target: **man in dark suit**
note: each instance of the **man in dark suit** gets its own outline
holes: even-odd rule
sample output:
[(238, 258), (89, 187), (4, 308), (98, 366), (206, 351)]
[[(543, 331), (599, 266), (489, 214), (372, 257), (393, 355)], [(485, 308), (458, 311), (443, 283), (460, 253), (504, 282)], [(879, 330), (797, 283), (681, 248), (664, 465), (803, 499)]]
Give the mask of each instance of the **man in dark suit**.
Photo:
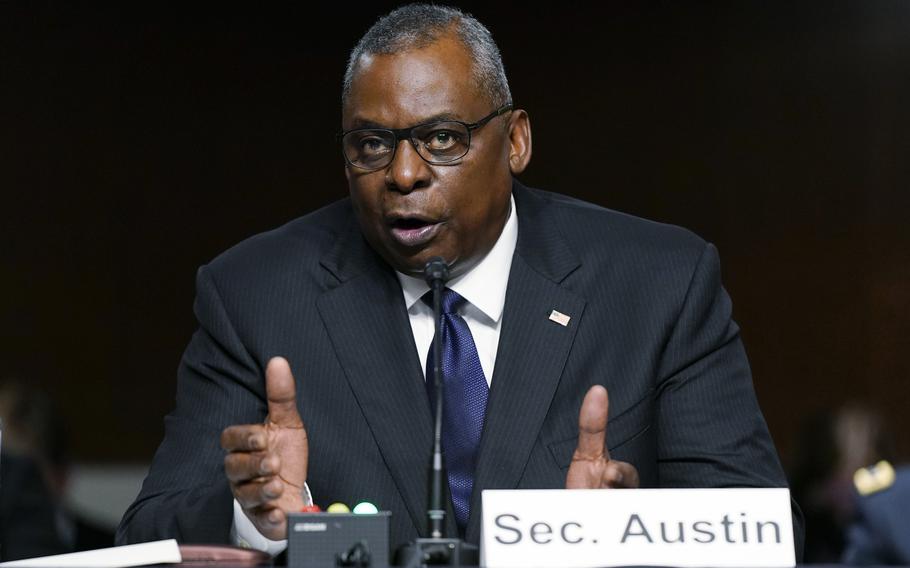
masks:
[[(683, 229), (640, 220), (556, 194), (525, 188), (514, 180), (531, 160), (531, 137), (528, 113), (513, 106), (497, 48), (486, 29), (472, 18), (447, 8), (409, 5), (378, 21), (354, 49), (344, 84), (342, 138), (351, 197), (236, 246), (198, 272), (196, 312), (200, 325), (181, 363), (176, 410), (166, 418), (166, 434), (141, 493), (124, 518), (119, 535), (121, 543), (171, 536), (191, 542), (232, 540), (277, 552), (286, 531), (286, 515), (314, 498), (317, 503), (371, 501), (392, 512), (392, 545), (401, 544), (425, 532), (432, 421), (424, 374), (434, 325), (421, 276), (428, 259), (441, 256), (451, 268), (453, 334), (461, 333), (458, 376), (479, 380), (480, 414), (446, 426), (448, 435), (478, 432), (477, 443), (446, 447), (450, 478), (449, 531), (475, 543), (479, 539), (481, 490), (490, 488), (783, 486), (787, 485), (752, 389), (748, 365), (722, 284), (715, 248)], [(445, 390), (459, 388), (446, 374)], [(446, 406), (444, 417), (465, 410)]]

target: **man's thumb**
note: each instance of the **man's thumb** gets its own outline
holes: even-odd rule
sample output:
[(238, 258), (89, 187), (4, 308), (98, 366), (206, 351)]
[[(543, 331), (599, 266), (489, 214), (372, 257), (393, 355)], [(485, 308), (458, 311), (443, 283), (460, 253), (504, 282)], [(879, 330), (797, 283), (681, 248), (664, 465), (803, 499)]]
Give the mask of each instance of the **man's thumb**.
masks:
[(608, 418), (608, 392), (603, 386), (595, 385), (590, 388), (583, 401), (579, 416), (579, 430), (578, 443), (576, 451), (576, 458), (591, 459), (598, 459), (602, 457), (610, 458), (606, 453), (605, 446), (606, 430)]
[(282, 357), (273, 357), (268, 363), (266, 370), (266, 391), (268, 403), (268, 421), (279, 426), (297, 428), (302, 426), (302, 421), (297, 409), (295, 389), (295, 381), (288, 362)]

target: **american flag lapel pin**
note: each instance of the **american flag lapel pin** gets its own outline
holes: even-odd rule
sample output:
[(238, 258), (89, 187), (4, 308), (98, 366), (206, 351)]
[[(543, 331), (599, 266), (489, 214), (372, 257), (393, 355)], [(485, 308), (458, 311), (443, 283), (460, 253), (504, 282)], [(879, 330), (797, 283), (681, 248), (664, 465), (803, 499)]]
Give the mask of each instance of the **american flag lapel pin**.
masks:
[(549, 316), (549, 320), (557, 323), (565, 327), (567, 326), (571, 318), (571, 317), (558, 311), (554, 309), (551, 312)]

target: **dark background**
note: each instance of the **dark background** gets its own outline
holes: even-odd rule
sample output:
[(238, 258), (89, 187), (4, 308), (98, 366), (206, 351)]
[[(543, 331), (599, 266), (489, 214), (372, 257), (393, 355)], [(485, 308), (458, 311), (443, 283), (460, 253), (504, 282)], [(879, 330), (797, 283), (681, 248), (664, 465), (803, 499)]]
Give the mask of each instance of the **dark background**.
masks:
[[(910, 195), (910, 1), (798, 2), (642, 2), (461, 4), (491, 28), (502, 50), (516, 103), (531, 113), (535, 156), (522, 181), (649, 218), (685, 226), (717, 244), (767, 420), (784, 458), (789, 458), (802, 417), (852, 400), (878, 407), (897, 436), (900, 455), (910, 456), (907, 379), (910, 375)], [(172, 406), (178, 359), (195, 326), (191, 310), (195, 269), (232, 244), (346, 195), (343, 164), (334, 136), (340, 125), (340, 85), (349, 47), (390, 4), (270, 5), (67, 4), (0, 0), (0, 377), (20, 377), (55, 394), (69, 423), (75, 458), (92, 461), (149, 460), (162, 434), (161, 418)]]

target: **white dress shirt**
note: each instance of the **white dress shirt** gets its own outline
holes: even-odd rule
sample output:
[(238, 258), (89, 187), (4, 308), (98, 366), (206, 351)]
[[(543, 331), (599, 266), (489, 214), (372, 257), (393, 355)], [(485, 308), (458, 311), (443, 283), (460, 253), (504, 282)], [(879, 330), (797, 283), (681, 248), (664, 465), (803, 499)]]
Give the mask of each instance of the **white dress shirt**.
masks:
[[(517, 214), (513, 196), (510, 203), (510, 215), (499, 237), (490, 252), (474, 267), (466, 273), (449, 281), (446, 285), (468, 301), (459, 312), (468, 325), (474, 340), (487, 383), (491, 383), (498, 346), (509, 274), (518, 236)], [(429, 351), (435, 331), (432, 308), (420, 300), (429, 289), (427, 283), (422, 279), (396, 272), (401, 286), (415, 342), (424, 374)], [(272, 541), (263, 536), (244, 513), (239, 504), (235, 499), (231, 539), (237, 545), (264, 551), (274, 556), (282, 552), (287, 546), (287, 540)], [(305, 487), (307, 502), (312, 503), (309, 489)]]
[[(512, 198), (510, 215), (499, 238), (487, 255), (470, 271), (449, 281), (446, 285), (468, 301), (459, 313), (467, 323), (474, 340), (487, 383), (490, 384), (494, 368), (511, 263), (517, 241), (518, 231), (515, 206)], [(396, 273), (401, 285), (417, 350), (420, 357), (421, 367), (426, 375), (426, 364), (435, 329), (432, 307), (419, 300), (430, 289), (423, 279)]]

